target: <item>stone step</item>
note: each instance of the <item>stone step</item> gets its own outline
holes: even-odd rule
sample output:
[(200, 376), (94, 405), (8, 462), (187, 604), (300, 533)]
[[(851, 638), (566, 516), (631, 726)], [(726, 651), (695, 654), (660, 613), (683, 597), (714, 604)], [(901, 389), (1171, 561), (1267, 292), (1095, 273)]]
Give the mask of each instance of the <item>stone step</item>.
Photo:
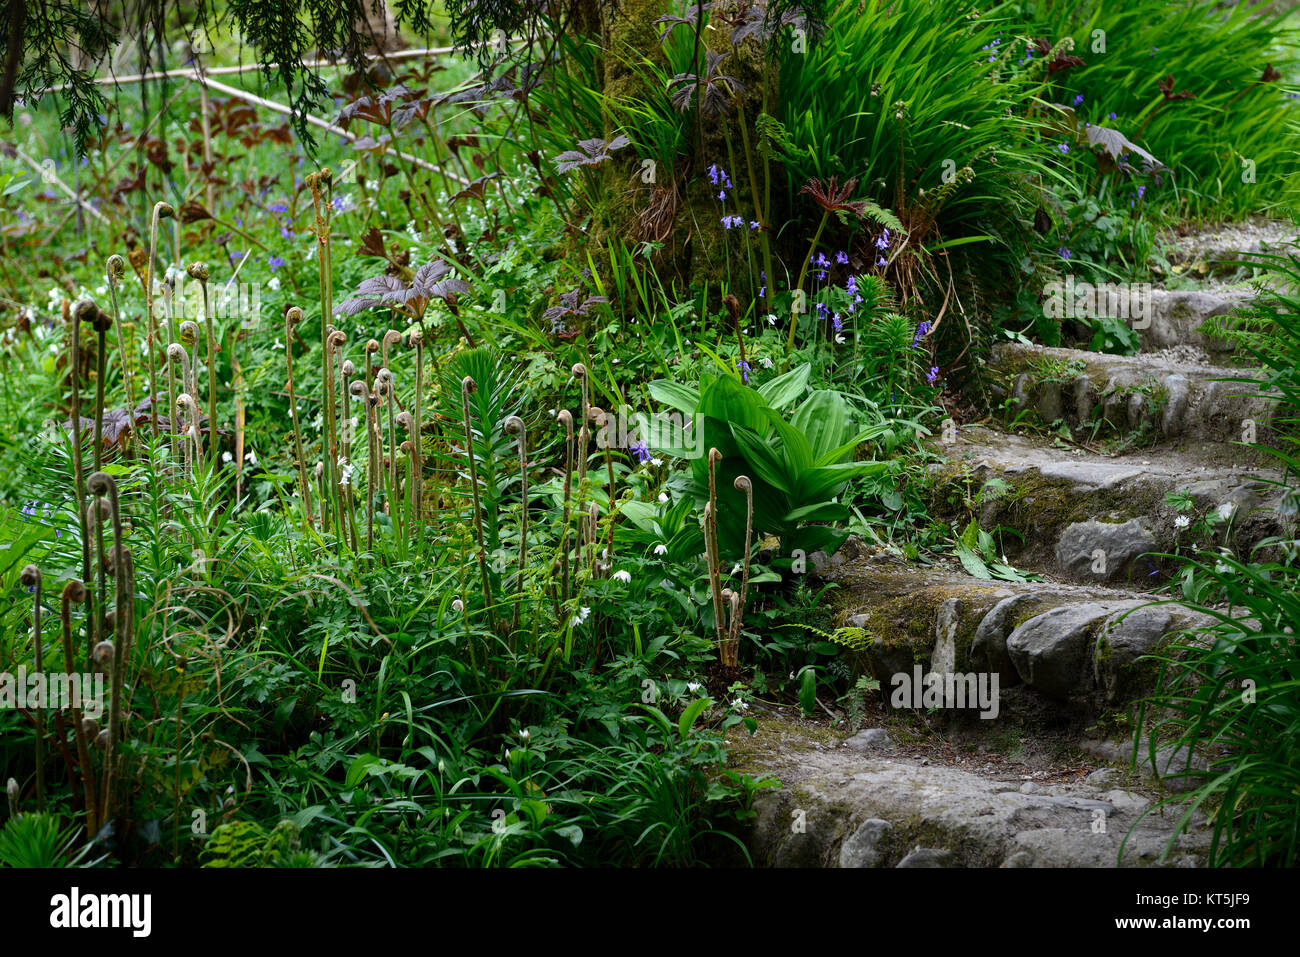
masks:
[[(948, 443), (933, 446), (946, 460), (929, 466), (934, 481), (928, 506), (935, 517), (963, 523), (975, 517), (984, 531), (1011, 530), (995, 536), (1011, 561), (1071, 581), (1095, 584), (1118, 583), (1143, 589), (1162, 582), (1175, 562), (1157, 555), (1225, 547), (1244, 557), (1264, 539), (1282, 534), (1285, 526), (1277, 508), (1283, 503), (1282, 472), (1269, 466), (1252, 464), (1258, 453), (1241, 445), (1200, 445), (1181, 449), (1157, 448), (1110, 457), (1044, 438), (1011, 434), (980, 426), (959, 428)], [(1164, 503), (1167, 495), (1188, 492), (1195, 506), (1183, 513)], [(1294, 510), (1295, 498), (1286, 498), (1286, 506)]]
[(1174, 278), (1194, 279), (1238, 278), (1247, 271), (1242, 261), (1262, 253), (1300, 253), (1300, 229), (1294, 223), (1257, 217), (1244, 222), (1197, 228), (1193, 227), (1163, 233), (1160, 237), (1168, 243), (1167, 256), (1173, 272), (1165, 278), (1167, 283)]
[(1126, 783), (1123, 772), (1106, 767), (1074, 780), (1034, 783), (988, 769), (972, 770), (906, 755), (878, 731), (843, 740), (774, 716), (760, 716), (754, 736), (734, 728), (728, 737), (729, 768), (740, 773), (776, 775), (783, 787), (757, 791), (754, 800), (755, 820), (749, 841), (755, 863), (763, 867), (1030, 867), (1203, 866), (1211, 830), (1203, 814), (1194, 811), (1187, 831), (1171, 842), (1181, 812), (1143, 814), (1160, 796), (1137, 783)]
[(1235, 310), (1248, 306), (1254, 300), (1254, 291), (1249, 288), (1233, 287), (1214, 287), (1190, 290), (1152, 289), (1150, 313), (1131, 322), (1138, 333), (1143, 353), (1186, 346), (1201, 350), (1214, 361), (1225, 363), (1235, 358), (1245, 361), (1232, 342), (1211, 332), (1225, 324)]
[(1275, 399), (1255, 396), (1256, 386), (1233, 380), (1254, 374), (1247, 370), (1210, 365), (1207, 357), (1188, 346), (1138, 356), (1121, 356), (1008, 342), (995, 345), (989, 358), (990, 392), (995, 402), (1006, 404), (999, 414), (1012, 426), (1022, 422), (1047, 426), (1063, 421), (1077, 439), (1088, 441), (1103, 437), (1153, 443), (1160, 440), (1183, 439), (1199, 442), (1269, 442), (1274, 434)]
[(839, 636), (852, 648), (861, 669), (879, 681), (885, 702), (898, 707), (928, 707), (937, 702), (922, 693), (937, 681), (942, 683), (940, 707), (960, 718), (976, 714), (1046, 724), (1074, 723), (1080, 726), (1151, 691), (1157, 672), (1156, 664), (1140, 656), (1160, 652), (1180, 630), (1209, 623), (1212, 619), (1172, 603), (1154, 604), (1151, 595), (1114, 588), (1043, 581), (1015, 582), (980, 579), (946, 567), (917, 567), (880, 553), (845, 561), (818, 574), (822, 579), (836, 583), (837, 625), (857, 630)]

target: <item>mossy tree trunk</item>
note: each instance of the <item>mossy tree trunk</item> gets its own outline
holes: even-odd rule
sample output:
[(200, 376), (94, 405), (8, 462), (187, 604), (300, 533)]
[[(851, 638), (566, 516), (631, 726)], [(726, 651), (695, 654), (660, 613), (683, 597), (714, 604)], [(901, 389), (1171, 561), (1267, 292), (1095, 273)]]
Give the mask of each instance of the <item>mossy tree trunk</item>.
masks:
[[(719, 307), (724, 283), (746, 304), (758, 292), (762, 267), (758, 231), (748, 227), (758, 219), (751, 191), (765, 192), (762, 158), (752, 155), (754, 177), (751, 181), (740, 123), (743, 114), (751, 150), (757, 149), (756, 118), (775, 98), (775, 77), (758, 44), (750, 39), (733, 52), (729, 28), (720, 23), (717, 29), (705, 29), (701, 37), (701, 61), (705, 50), (733, 54), (720, 71), (739, 80), (743, 87), (728, 111), (698, 120), (694, 105), (686, 115), (686, 150), (669, 168), (632, 148), (618, 151), (601, 167), (599, 191), (588, 234), (570, 251), (578, 268), (586, 267), (588, 252), (602, 273), (620, 244), (633, 249), (648, 241), (662, 244), (651, 260), (665, 286), (674, 281), (682, 292), (689, 286), (709, 285), (709, 308)], [(667, 0), (619, 0), (616, 8), (602, 3), (597, 20), (579, 11), (595, 7), (595, 0), (583, 0), (573, 8), (573, 23), (589, 29), (598, 21), (602, 52), (598, 79), (606, 104), (602, 137), (611, 139), (623, 131), (619, 112), (608, 104), (632, 102), (664, 103), (669, 95), (642, 61), (649, 61), (661, 72), (670, 73), (660, 42), (661, 26), (655, 21), (670, 10)], [(705, 171), (714, 164), (726, 171), (732, 183), (723, 200)], [(741, 227), (723, 228), (723, 216), (740, 216)], [(575, 139), (595, 135), (598, 131), (575, 131)], [(636, 309), (637, 303), (623, 303), (624, 310)]]

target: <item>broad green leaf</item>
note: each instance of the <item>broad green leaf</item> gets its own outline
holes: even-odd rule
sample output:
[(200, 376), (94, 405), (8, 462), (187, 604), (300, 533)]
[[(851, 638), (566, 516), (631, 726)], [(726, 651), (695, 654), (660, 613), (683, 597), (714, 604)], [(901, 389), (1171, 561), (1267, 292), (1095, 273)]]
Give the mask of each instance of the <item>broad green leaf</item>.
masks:
[(974, 577), (981, 579), (992, 579), (993, 576), (984, 562), (976, 553), (964, 545), (958, 544), (955, 550), (965, 570)]
[(782, 492), (791, 494), (791, 480), (786, 470), (786, 463), (782, 455), (751, 430), (740, 427), (733, 427), (733, 434), (742, 451), (745, 460), (756, 477)]
[(698, 411), (723, 422), (752, 429), (762, 435), (769, 431), (769, 424), (766, 414), (768, 406), (756, 391), (745, 386), (739, 380), (729, 377), (720, 377), (711, 386), (701, 389)]
[(784, 409), (806, 391), (811, 372), (811, 363), (806, 363), (759, 386), (757, 391), (772, 409)]
[(813, 467), (815, 458), (813, 450), (806, 435), (797, 425), (785, 421), (778, 412), (768, 410), (768, 417), (781, 442), (780, 450), (786, 461), (788, 474), (794, 477)]
[(820, 390), (811, 394), (792, 416), (791, 424), (805, 435), (811, 450), (813, 460), (820, 460), (826, 453), (843, 445), (852, 435), (847, 406), (840, 394), (830, 390)]
[(697, 411), (700, 401), (700, 395), (698, 391), (687, 386), (668, 380), (656, 380), (648, 384), (648, 390), (651, 396), (658, 401), (687, 414), (693, 414)]
[(713, 698), (705, 697), (692, 702), (686, 709), (681, 716), (678, 723), (679, 734), (682, 739), (686, 738), (694, 723), (707, 707), (713, 703)]
[(821, 522), (828, 522), (839, 521), (847, 518), (850, 512), (847, 506), (839, 503), (829, 502), (824, 502), (796, 508), (783, 516), (782, 521), (786, 523)]

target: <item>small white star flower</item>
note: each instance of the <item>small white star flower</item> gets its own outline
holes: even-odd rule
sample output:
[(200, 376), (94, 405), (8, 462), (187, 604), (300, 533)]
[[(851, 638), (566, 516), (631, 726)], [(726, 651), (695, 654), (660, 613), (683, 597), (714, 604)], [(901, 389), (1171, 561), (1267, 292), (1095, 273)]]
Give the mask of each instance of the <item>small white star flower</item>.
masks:
[(773, 363), (770, 357), (765, 357), (761, 360), (761, 364), (764, 369), (769, 369), (773, 367)]
[(843, 344), (847, 341), (843, 335), (837, 334), (835, 337), (835, 342), (838, 344)]
[(273, 290), (279, 290), (281, 286), (281, 281), (279, 277), (273, 276), (267, 281), (267, 287)]
[(620, 570), (613, 573), (612, 579), (618, 581), (625, 583), (630, 583), (632, 578), (631, 573), (626, 570)]
[(739, 711), (746, 711), (750, 707), (742, 698), (738, 697), (731, 703), (732, 707)]
[(1190, 518), (1185, 515), (1178, 515), (1174, 521), (1175, 526), (1179, 528), (1187, 528), (1190, 524)]
[(660, 493), (658, 497), (658, 503), (665, 504), (669, 502), (669, 496), (665, 493)]
[(662, 555), (667, 554), (668, 548), (666, 544), (661, 543), (656, 545), (654, 549), (654, 555)]
[(700, 682), (689, 682), (687, 686), (688, 691), (692, 693), (697, 693), (703, 686)]
[(453, 611), (458, 614), (463, 613), (465, 608), (464, 602), (458, 598), (453, 601), (451, 606)]
[(1225, 502), (1218, 507), (1217, 511), (1220, 518), (1225, 521), (1229, 520), (1232, 516), (1236, 509), (1235, 503)]

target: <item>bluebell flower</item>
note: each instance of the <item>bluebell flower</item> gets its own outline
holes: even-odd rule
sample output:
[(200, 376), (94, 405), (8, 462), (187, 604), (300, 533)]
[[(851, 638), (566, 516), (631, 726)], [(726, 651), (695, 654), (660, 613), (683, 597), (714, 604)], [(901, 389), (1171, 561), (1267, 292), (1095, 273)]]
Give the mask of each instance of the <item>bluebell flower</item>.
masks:
[(1117, 119), (1117, 115), (1116, 113), (1112, 111), (1112, 112), (1108, 113), (1108, 119), (1113, 120)]
[(879, 256), (875, 264), (880, 267), (884, 267), (888, 265), (887, 260), (883, 256)]
[(875, 242), (875, 247), (882, 250), (887, 248), (891, 241), (889, 230), (887, 228), (883, 230), (882, 234)]
[(286, 203), (282, 202), (272, 204), (269, 208), (269, 210), (274, 213), (278, 213), (287, 212), (288, 207)]
[(929, 331), (929, 322), (923, 321), (919, 323), (917, 328), (913, 343), (913, 347), (920, 348), (920, 341)]
[(1058, 248), (1057, 253), (1064, 259), (1070, 259), (1072, 255), (1071, 250), (1063, 246)]
[(285, 265), (285, 260), (281, 257), (272, 255), (268, 260), (268, 265), (273, 273), (278, 268)]
[(747, 385), (748, 383), (748, 376), (751, 368), (749, 363), (743, 360), (737, 360), (736, 367), (741, 373), (743, 382)]
[(1063, 142), (1057, 144), (1053, 147), (1062, 154), (1067, 154), (1069, 151), (1069, 144), (1063, 141)]
[(1077, 106), (1081, 104), (1084, 100), (1084, 94), (1079, 94), (1074, 97), (1073, 101), (1073, 105)]
[(641, 464), (647, 462), (651, 459), (651, 454), (646, 443), (638, 440), (629, 444), (628, 451), (632, 453)]
[(837, 251), (834, 258), (837, 264), (846, 265), (849, 261), (847, 254), (842, 251)]
[(932, 366), (926, 376), (927, 382), (932, 384), (938, 377), (939, 371), (937, 366)]

